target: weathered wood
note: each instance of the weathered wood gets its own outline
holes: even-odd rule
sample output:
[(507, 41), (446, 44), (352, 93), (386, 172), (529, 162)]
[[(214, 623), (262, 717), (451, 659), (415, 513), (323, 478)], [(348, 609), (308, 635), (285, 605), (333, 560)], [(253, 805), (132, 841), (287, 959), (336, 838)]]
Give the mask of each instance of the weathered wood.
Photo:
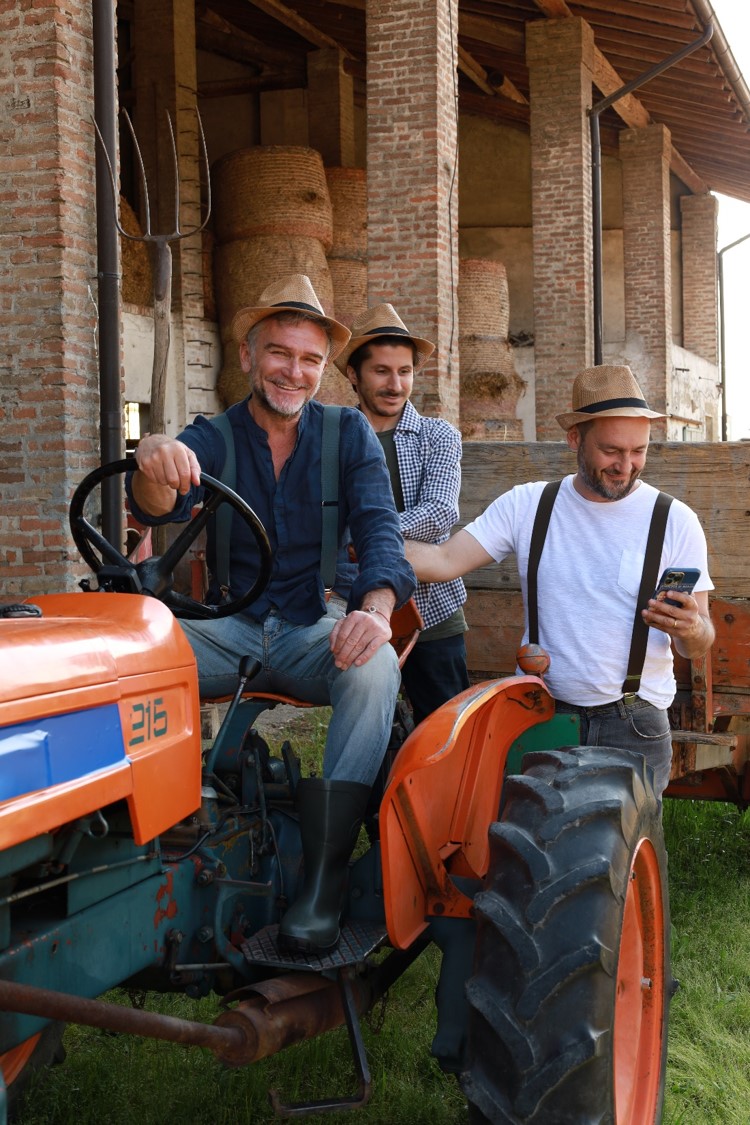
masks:
[[(698, 514), (708, 541), (710, 574), (716, 587), (715, 598), (750, 598), (750, 443), (655, 443), (650, 446), (644, 479), (688, 504)], [(523, 615), (517, 569), (514, 556), (498, 565), (484, 568), (467, 577), (468, 598), (465, 612), (470, 628), (466, 638), (469, 666), (473, 677), (511, 674), (515, 666), (515, 652), (523, 633)], [(518, 483), (555, 479), (575, 470), (575, 458), (564, 442), (513, 443), (465, 442), (463, 448), (461, 506), (461, 525), (470, 522), (497, 497)], [(714, 670), (718, 683), (738, 685), (735, 667), (728, 676), (723, 658)]]

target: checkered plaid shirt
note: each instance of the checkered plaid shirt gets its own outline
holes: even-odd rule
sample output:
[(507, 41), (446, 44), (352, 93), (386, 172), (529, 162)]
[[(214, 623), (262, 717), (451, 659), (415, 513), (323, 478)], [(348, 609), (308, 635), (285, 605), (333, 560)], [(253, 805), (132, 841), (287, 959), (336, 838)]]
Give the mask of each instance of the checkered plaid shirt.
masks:
[[(394, 433), (405, 510), (400, 515), (401, 530), (405, 538), (438, 544), (448, 539), (452, 528), (458, 520), (462, 446), (460, 432), (445, 419), (423, 417), (408, 400)], [(466, 591), (461, 578), (442, 583), (419, 583), (414, 598), (427, 628), (444, 621), (466, 601)]]

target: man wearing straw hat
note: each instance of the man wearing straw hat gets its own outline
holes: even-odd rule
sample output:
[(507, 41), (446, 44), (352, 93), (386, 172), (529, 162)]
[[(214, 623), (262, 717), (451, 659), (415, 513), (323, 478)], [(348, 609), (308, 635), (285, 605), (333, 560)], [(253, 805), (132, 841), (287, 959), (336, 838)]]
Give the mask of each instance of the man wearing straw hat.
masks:
[[(383, 303), (369, 309), (354, 321), (351, 338), (334, 363), (350, 381), (358, 397), (361, 411), (369, 421), (383, 447), (404, 536), (435, 544), (447, 539), (459, 516), (461, 437), (459, 431), (444, 419), (421, 417), (410, 401), (415, 375), (434, 351), (434, 344), (409, 332), (392, 305)], [(469, 686), (464, 635), (467, 627), (462, 607), (467, 595), (462, 581), (458, 578), (443, 584), (420, 583), (414, 598), (425, 627), (402, 669), (402, 683), (408, 697), (416, 723)], [(339, 565), (335, 590), (347, 590), (357, 569), (343, 560)]]
[[(526, 614), (525, 642), (529, 639), (530, 619), (538, 617), (536, 637), (552, 661), (545, 679), (560, 711), (580, 716), (582, 744), (620, 747), (641, 753), (654, 771), (655, 791), (659, 797), (668, 783), (671, 763), (671, 737), (667, 711), (675, 692), (671, 642), (687, 659), (704, 655), (713, 643), (714, 630), (709, 617), (708, 592), (713, 586), (708, 573), (706, 538), (694, 512), (641, 480), (648, 447), (651, 419), (665, 416), (650, 410), (629, 367), (604, 365), (584, 370), (573, 383), (572, 410), (556, 417), (577, 460), (577, 472), (563, 479), (551, 507), (541, 545), (531, 539), (546, 482), (522, 484), (497, 498), (482, 515), (440, 546), (408, 542), (406, 551), (420, 580), (445, 581), (516, 553)], [(696, 568), (701, 572), (693, 594), (671, 593), (675, 606), (651, 597), (657, 580), (646, 590), (645, 560), (652, 558), (657, 576), (667, 567)], [(664, 513), (659, 536), (651, 530), (657, 511)], [(639, 657), (634, 658), (639, 630), (644, 639)]]
[[(238, 310), (231, 326), (243, 371), (248, 375), (250, 396), (226, 411), (235, 445), (236, 489), (251, 505), (266, 527), (275, 556), (268, 588), (243, 613), (221, 619), (181, 622), (196, 654), (202, 696), (217, 697), (234, 692), (240, 659), (247, 654), (261, 662), (262, 669), (251, 685), (259, 691), (279, 692), (319, 705), (332, 704), (321, 777), (300, 780), (296, 795), (305, 864), (305, 886), (282, 920), (278, 941), (292, 951), (323, 952), (337, 946), (346, 868), (389, 737), (400, 677), (396, 655), (390, 644), (390, 612), (413, 594), (416, 580), (407, 561), (382, 450), (371, 428), (357, 409), (342, 410), (339, 437), (339, 536), (348, 525), (360, 560), (360, 572), (352, 588), (346, 612), (327, 605), (321, 574), (322, 509), (321, 456), (324, 407), (313, 400), (326, 365), (348, 342), (350, 331), (325, 314), (308, 277), (294, 274), (265, 289), (257, 306)], [(174, 440), (162, 434), (145, 436), (136, 450), (138, 469), (127, 483), (135, 517), (152, 524), (187, 518), (200, 496), (201, 471), (220, 478), (228, 448), (218, 428), (200, 416)], [(237, 597), (251, 584), (257, 571), (255, 546), (242, 521), (234, 520), (230, 545), (230, 596)], [(215, 561), (216, 551), (209, 534), (208, 558)], [(220, 598), (215, 578), (209, 594)]]

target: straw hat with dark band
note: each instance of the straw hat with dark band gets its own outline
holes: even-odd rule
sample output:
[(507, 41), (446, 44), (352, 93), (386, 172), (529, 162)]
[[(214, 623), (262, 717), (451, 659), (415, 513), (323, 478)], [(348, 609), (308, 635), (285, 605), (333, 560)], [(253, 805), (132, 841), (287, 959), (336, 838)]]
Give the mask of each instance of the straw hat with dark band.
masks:
[(556, 420), (565, 431), (577, 424), (603, 417), (642, 417), (650, 419), (665, 418), (665, 414), (650, 410), (639, 386), (629, 366), (601, 365), (584, 370), (575, 380), (572, 393), (572, 411), (558, 415)]
[(269, 286), (260, 294), (258, 306), (241, 308), (235, 315), (231, 324), (232, 337), (239, 344), (244, 342), (250, 329), (260, 321), (285, 311), (300, 312), (319, 321), (331, 336), (331, 352), (328, 358), (333, 359), (349, 341), (351, 334), (346, 327), (325, 314), (309, 278), (302, 274), (291, 274)]
[(435, 348), (434, 344), (410, 333), (391, 304), (384, 303), (366, 310), (353, 322), (351, 339), (337, 357), (336, 365), (342, 373), (346, 374), (348, 362), (352, 354), (360, 347), (381, 337), (403, 337), (415, 346), (417, 354), (414, 366), (415, 371), (420, 369), (432, 354)]

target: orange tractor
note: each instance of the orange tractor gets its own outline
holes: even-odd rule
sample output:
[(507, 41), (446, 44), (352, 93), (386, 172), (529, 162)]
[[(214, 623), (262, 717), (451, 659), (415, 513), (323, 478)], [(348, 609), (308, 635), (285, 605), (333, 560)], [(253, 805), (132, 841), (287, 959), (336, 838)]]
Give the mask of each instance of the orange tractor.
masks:
[[(275, 940), (280, 916), (301, 887), (301, 848), (293, 798), (301, 767), (289, 744), (275, 757), (253, 723), (278, 698), (252, 695), (252, 670), (244, 666), (214, 744), (202, 747), (197, 673), (193, 655), (176, 617), (208, 611), (173, 590), (172, 571), (220, 504), (231, 504), (253, 528), (262, 561), (250, 601), (268, 577), (270, 561), (266, 535), (247, 504), (219, 482), (204, 477), (210, 499), (162, 557), (132, 563), (105, 541), (83, 512), (86, 498), (104, 474), (129, 467), (120, 462), (84, 480), (71, 504), (72, 535), (98, 581), (82, 593), (42, 596), (0, 610), (0, 1123), (35, 1065), (52, 1060), (65, 1022), (73, 1022), (206, 1047), (225, 1065), (239, 1067), (339, 1025), (347, 1025), (358, 1084), (350, 1097), (300, 1105), (274, 1102), (280, 1116), (362, 1105), (370, 1096), (370, 1075), (358, 1021), (432, 941), (443, 951), (434, 1052), (444, 1069), (458, 1073), (474, 1122), (562, 1123), (594, 1120), (643, 1125), (660, 1119), (664, 1083), (667, 1016), (671, 990), (666, 862), (658, 804), (642, 759), (622, 751), (578, 746), (575, 721), (554, 711), (541, 674), (525, 674), (477, 684), (438, 710), (399, 745), (367, 822), (369, 846), (350, 866), (342, 939), (334, 952), (318, 958), (280, 953)], [(222, 1012), (211, 1026), (97, 1000), (118, 985), (222, 997)], [(221, 611), (238, 612), (246, 598)]]

